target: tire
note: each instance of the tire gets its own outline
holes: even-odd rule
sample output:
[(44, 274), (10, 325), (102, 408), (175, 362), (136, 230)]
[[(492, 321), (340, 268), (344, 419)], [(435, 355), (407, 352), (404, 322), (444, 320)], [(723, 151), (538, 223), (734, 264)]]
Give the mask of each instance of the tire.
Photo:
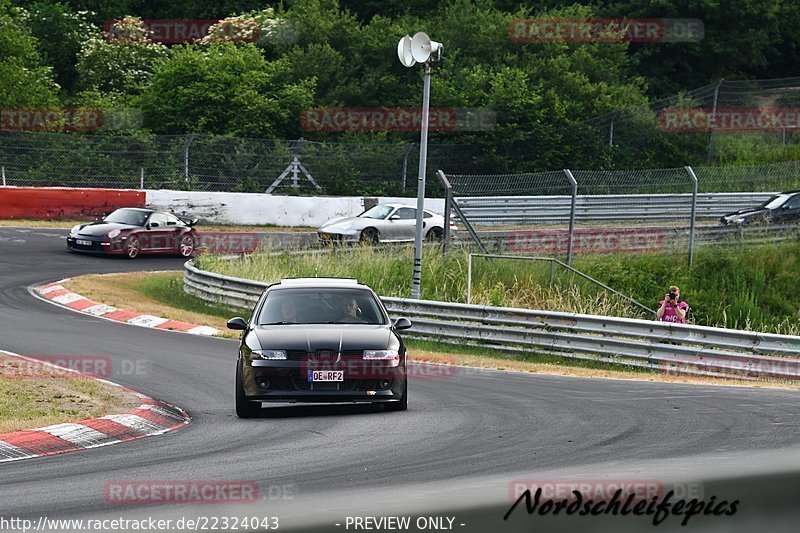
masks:
[(139, 254), (141, 250), (141, 244), (137, 236), (130, 236), (125, 245), (125, 252), (126, 256), (130, 259), (135, 259)]
[(241, 364), (237, 361), (236, 380), (235, 403), (236, 415), (240, 418), (253, 418), (258, 416), (262, 410), (256, 403), (247, 400), (244, 393)]
[(196, 248), (196, 243), (194, 237), (191, 235), (183, 235), (180, 239), (178, 246), (178, 252), (181, 257), (186, 258), (190, 258), (194, 255)]
[(426, 240), (434, 242), (441, 242), (444, 237), (444, 233), (442, 228), (436, 227), (432, 227), (429, 231), (426, 236)]
[(375, 244), (379, 243), (379, 233), (377, 229), (369, 227), (362, 231), (360, 241), (363, 243)]
[(384, 404), (384, 411), (406, 411), (408, 407), (408, 401), (407, 380), (404, 385), (403, 395), (400, 401), (394, 402), (388, 402)]

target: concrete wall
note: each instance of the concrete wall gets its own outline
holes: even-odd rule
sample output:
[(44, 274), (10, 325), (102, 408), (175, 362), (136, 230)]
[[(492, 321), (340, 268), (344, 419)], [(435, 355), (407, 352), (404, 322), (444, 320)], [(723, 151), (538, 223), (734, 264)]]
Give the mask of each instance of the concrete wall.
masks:
[[(250, 225), (305, 226), (315, 228), (334, 217), (355, 215), (363, 211), (365, 203), (396, 201), (403, 204), (416, 205), (416, 198), (315, 197), (277, 196), (255, 193), (239, 193), (157, 190), (147, 192), (147, 206), (156, 209), (161, 209), (178, 214), (190, 215), (201, 219), (204, 223)], [(426, 201), (426, 207), (442, 214), (444, 207), (444, 199), (431, 199)]]

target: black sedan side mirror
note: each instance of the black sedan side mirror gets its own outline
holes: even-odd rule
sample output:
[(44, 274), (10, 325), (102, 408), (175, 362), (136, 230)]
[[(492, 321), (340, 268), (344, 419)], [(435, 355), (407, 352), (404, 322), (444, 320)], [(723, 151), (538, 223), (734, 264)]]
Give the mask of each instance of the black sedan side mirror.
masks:
[(232, 330), (246, 330), (248, 327), (246, 323), (243, 318), (239, 317), (234, 317), (227, 322), (227, 327)]
[(412, 327), (412, 323), (409, 319), (402, 317), (400, 318), (399, 318), (394, 321), (394, 325), (395, 329), (399, 330), (403, 330), (408, 329)]

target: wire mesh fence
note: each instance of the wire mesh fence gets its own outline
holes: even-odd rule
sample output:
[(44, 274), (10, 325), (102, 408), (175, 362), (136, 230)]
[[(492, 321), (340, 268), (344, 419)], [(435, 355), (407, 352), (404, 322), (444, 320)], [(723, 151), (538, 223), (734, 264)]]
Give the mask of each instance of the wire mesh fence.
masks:
[[(206, 135), (97, 135), (39, 132), (0, 132), (0, 162), (7, 186), (52, 186), (167, 189), (247, 192), (301, 195), (374, 195), (415, 196), (420, 150), (415, 143), (352, 143), (240, 138)], [(471, 146), (433, 144), (428, 146), (429, 194), (442, 193), (434, 178), (435, 169), (443, 167), (468, 171), (475, 148)]]
[[(573, 255), (581, 253), (676, 252), (692, 261), (695, 246), (714, 244), (764, 243), (797, 238), (800, 218), (800, 194), (796, 199), (797, 206), (788, 201), (780, 217), (764, 216), (723, 225), (721, 219), (725, 215), (744, 209), (760, 206), (777, 194), (776, 183), (786, 190), (800, 189), (800, 176), (795, 162), (739, 168), (682, 168), (620, 171), (589, 171), (581, 170), (525, 174), (447, 174), (455, 201), (463, 215), (462, 224), (475, 228), (485, 248), (494, 253), (509, 253), (563, 257), (568, 263)], [(725, 189), (739, 189), (742, 181), (753, 187), (753, 192), (729, 192)], [(570, 176), (575, 179), (575, 187), (571, 188)], [(701, 192), (705, 188), (716, 192)]]
[(568, 127), (565, 135), (574, 144), (580, 146), (570, 164), (590, 168), (636, 168), (674, 164), (705, 165), (715, 162), (725, 164), (744, 164), (766, 152), (782, 152), (800, 150), (800, 77), (764, 80), (723, 80), (640, 107), (616, 110)]

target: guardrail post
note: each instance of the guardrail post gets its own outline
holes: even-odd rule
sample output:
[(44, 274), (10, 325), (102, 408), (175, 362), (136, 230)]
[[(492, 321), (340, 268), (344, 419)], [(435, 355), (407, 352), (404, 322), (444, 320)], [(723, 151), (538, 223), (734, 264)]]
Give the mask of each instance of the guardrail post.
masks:
[(690, 225), (690, 229), (688, 253), (688, 266), (691, 267), (693, 263), (693, 259), (695, 239), (696, 212), (698, 189), (698, 180), (695, 173), (690, 165), (685, 167), (692, 180), (692, 185), (693, 189), (692, 200)]
[[(467, 219), (463, 212), (455, 201), (453, 200), (450, 204), (453, 209), (461, 221), (467, 229), (470, 235), (481, 251), (482, 253), (486, 254), (487, 250), (471, 224)], [(445, 188), (451, 187), (449, 181), (441, 170), (438, 170), (436, 174), (442, 182)], [(449, 220), (445, 222), (449, 225)]]
[(471, 282), (472, 262), (472, 258), (473, 254), (469, 253), (468, 256), (468, 261), (467, 284), (467, 292), (466, 303), (469, 304), (471, 303)]
[(443, 171), (439, 170), (437, 171), (441, 174), (440, 178), (445, 186), (445, 198), (443, 230), (443, 242), (442, 255), (445, 257), (449, 249), (451, 236), (450, 223), (451, 212), (452, 192), (452, 188), (449, 182), (444, 175)]
[(571, 183), (572, 191), (569, 227), (567, 253), (567, 265), (571, 264), (573, 244), (574, 228), (576, 206), (577, 188), (577, 182), (569, 169), (564, 169), (563, 171)]

